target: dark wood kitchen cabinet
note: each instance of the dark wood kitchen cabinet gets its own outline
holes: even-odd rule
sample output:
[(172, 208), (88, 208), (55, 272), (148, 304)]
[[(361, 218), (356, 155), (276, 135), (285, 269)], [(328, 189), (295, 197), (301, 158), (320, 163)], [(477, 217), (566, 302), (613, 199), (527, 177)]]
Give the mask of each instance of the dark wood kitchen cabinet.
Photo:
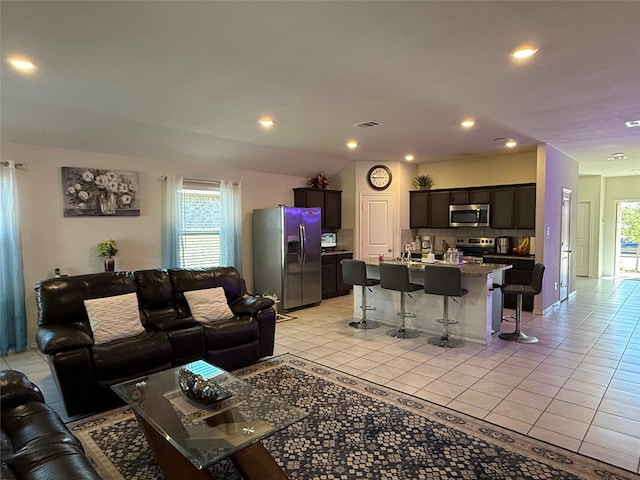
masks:
[(477, 189), (471, 189), (469, 192), (469, 204), (491, 204), (491, 188), (479, 188)]
[(468, 189), (464, 189), (460, 190), (450, 190), (449, 201), (451, 205), (462, 205), (469, 204), (470, 192)]
[(352, 253), (346, 253), (342, 254), (326, 254), (322, 256), (322, 298), (324, 299), (343, 295), (347, 295), (352, 287), (344, 283), (342, 279), (342, 268), (341, 261), (344, 259), (352, 259), (353, 257)]
[(492, 189), (492, 196), (490, 216), (491, 220), (490, 221), (492, 228), (513, 228), (514, 224), (514, 187), (496, 187)]
[(449, 228), (449, 190), (444, 190), (442, 191), (431, 191), (429, 195), (429, 227), (436, 228)]
[(336, 230), (341, 228), (341, 191), (337, 190), (322, 190), (311, 188), (294, 188), (294, 206), (310, 208), (313, 207), (320, 207), (322, 210), (322, 228), (328, 230)]
[(453, 205), (480, 204), (491, 204), (491, 188), (472, 188), (470, 189), (458, 189), (450, 191), (450, 204)]
[(429, 204), (429, 191), (410, 191), (410, 228), (428, 228), (429, 226), (428, 220)]
[(514, 188), (514, 227), (518, 228), (535, 229), (536, 197), (536, 189), (535, 185), (528, 185), (526, 186), (519, 186)]

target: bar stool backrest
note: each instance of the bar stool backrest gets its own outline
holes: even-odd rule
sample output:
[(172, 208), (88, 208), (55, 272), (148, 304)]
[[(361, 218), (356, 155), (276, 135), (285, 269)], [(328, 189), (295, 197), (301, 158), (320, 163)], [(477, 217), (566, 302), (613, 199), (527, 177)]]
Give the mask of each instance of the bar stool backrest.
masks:
[(361, 260), (345, 259), (341, 261), (343, 282), (349, 285), (367, 285), (367, 280), (366, 265), (364, 261)]
[(531, 285), (536, 295), (540, 293), (542, 288), (543, 278), (544, 273), (545, 269), (545, 265), (540, 263), (534, 265), (532, 276), (532, 281)]
[(410, 285), (407, 265), (403, 265), (386, 263), (380, 263), (380, 285), (382, 288), (406, 292), (411, 290)]
[(426, 266), (424, 276), (424, 291), (428, 294), (452, 296), (462, 296), (465, 292), (461, 286), (461, 273), (459, 269), (455, 267), (439, 266)]

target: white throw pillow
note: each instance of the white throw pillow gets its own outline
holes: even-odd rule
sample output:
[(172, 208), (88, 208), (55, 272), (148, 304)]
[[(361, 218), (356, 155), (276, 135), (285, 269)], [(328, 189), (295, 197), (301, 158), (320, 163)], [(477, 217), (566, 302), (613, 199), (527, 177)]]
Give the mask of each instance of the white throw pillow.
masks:
[(95, 344), (100, 344), (109, 342), (113, 340), (134, 336), (144, 332), (145, 330), (141, 322), (136, 292), (127, 294), (108, 297), (85, 300), (84, 303), (89, 319)]
[(193, 317), (196, 321), (203, 322), (212, 322), (230, 319), (234, 316), (228, 305), (223, 287), (217, 287), (213, 288), (205, 289), (183, 292), (187, 301)]

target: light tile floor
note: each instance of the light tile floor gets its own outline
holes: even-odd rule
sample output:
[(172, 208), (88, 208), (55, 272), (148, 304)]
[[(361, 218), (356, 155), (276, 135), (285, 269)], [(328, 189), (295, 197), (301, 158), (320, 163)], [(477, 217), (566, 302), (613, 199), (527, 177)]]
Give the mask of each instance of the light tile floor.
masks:
[[(415, 339), (396, 339), (385, 336), (385, 326), (374, 330), (358, 330), (347, 326), (353, 315), (353, 297), (345, 296), (323, 301), (319, 306), (291, 312), (295, 319), (277, 323), (275, 355), (288, 352), (428, 400), (568, 449), (611, 463), (640, 474), (640, 281), (613, 279), (579, 279), (575, 296), (543, 315), (525, 314), (523, 330), (540, 338), (539, 344), (524, 345), (495, 339), (486, 347), (469, 343), (459, 349), (445, 349), (427, 344), (427, 334)], [(25, 352), (1, 357), (0, 366), (24, 371), (41, 388), (48, 402), (67, 420), (58, 392), (51, 377), (45, 358), (35, 348)], [(513, 323), (504, 323), (503, 329), (513, 331)]]

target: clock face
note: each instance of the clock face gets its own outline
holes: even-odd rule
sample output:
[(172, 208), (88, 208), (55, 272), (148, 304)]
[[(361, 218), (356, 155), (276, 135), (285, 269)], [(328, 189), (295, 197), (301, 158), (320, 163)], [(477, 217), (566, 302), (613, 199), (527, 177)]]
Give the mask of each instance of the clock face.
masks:
[(376, 165), (369, 170), (367, 179), (369, 184), (373, 189), (380, 190), (384, 190), (390, 185), (392, 177), (391, 172), (387, 166), (381, 165)]

